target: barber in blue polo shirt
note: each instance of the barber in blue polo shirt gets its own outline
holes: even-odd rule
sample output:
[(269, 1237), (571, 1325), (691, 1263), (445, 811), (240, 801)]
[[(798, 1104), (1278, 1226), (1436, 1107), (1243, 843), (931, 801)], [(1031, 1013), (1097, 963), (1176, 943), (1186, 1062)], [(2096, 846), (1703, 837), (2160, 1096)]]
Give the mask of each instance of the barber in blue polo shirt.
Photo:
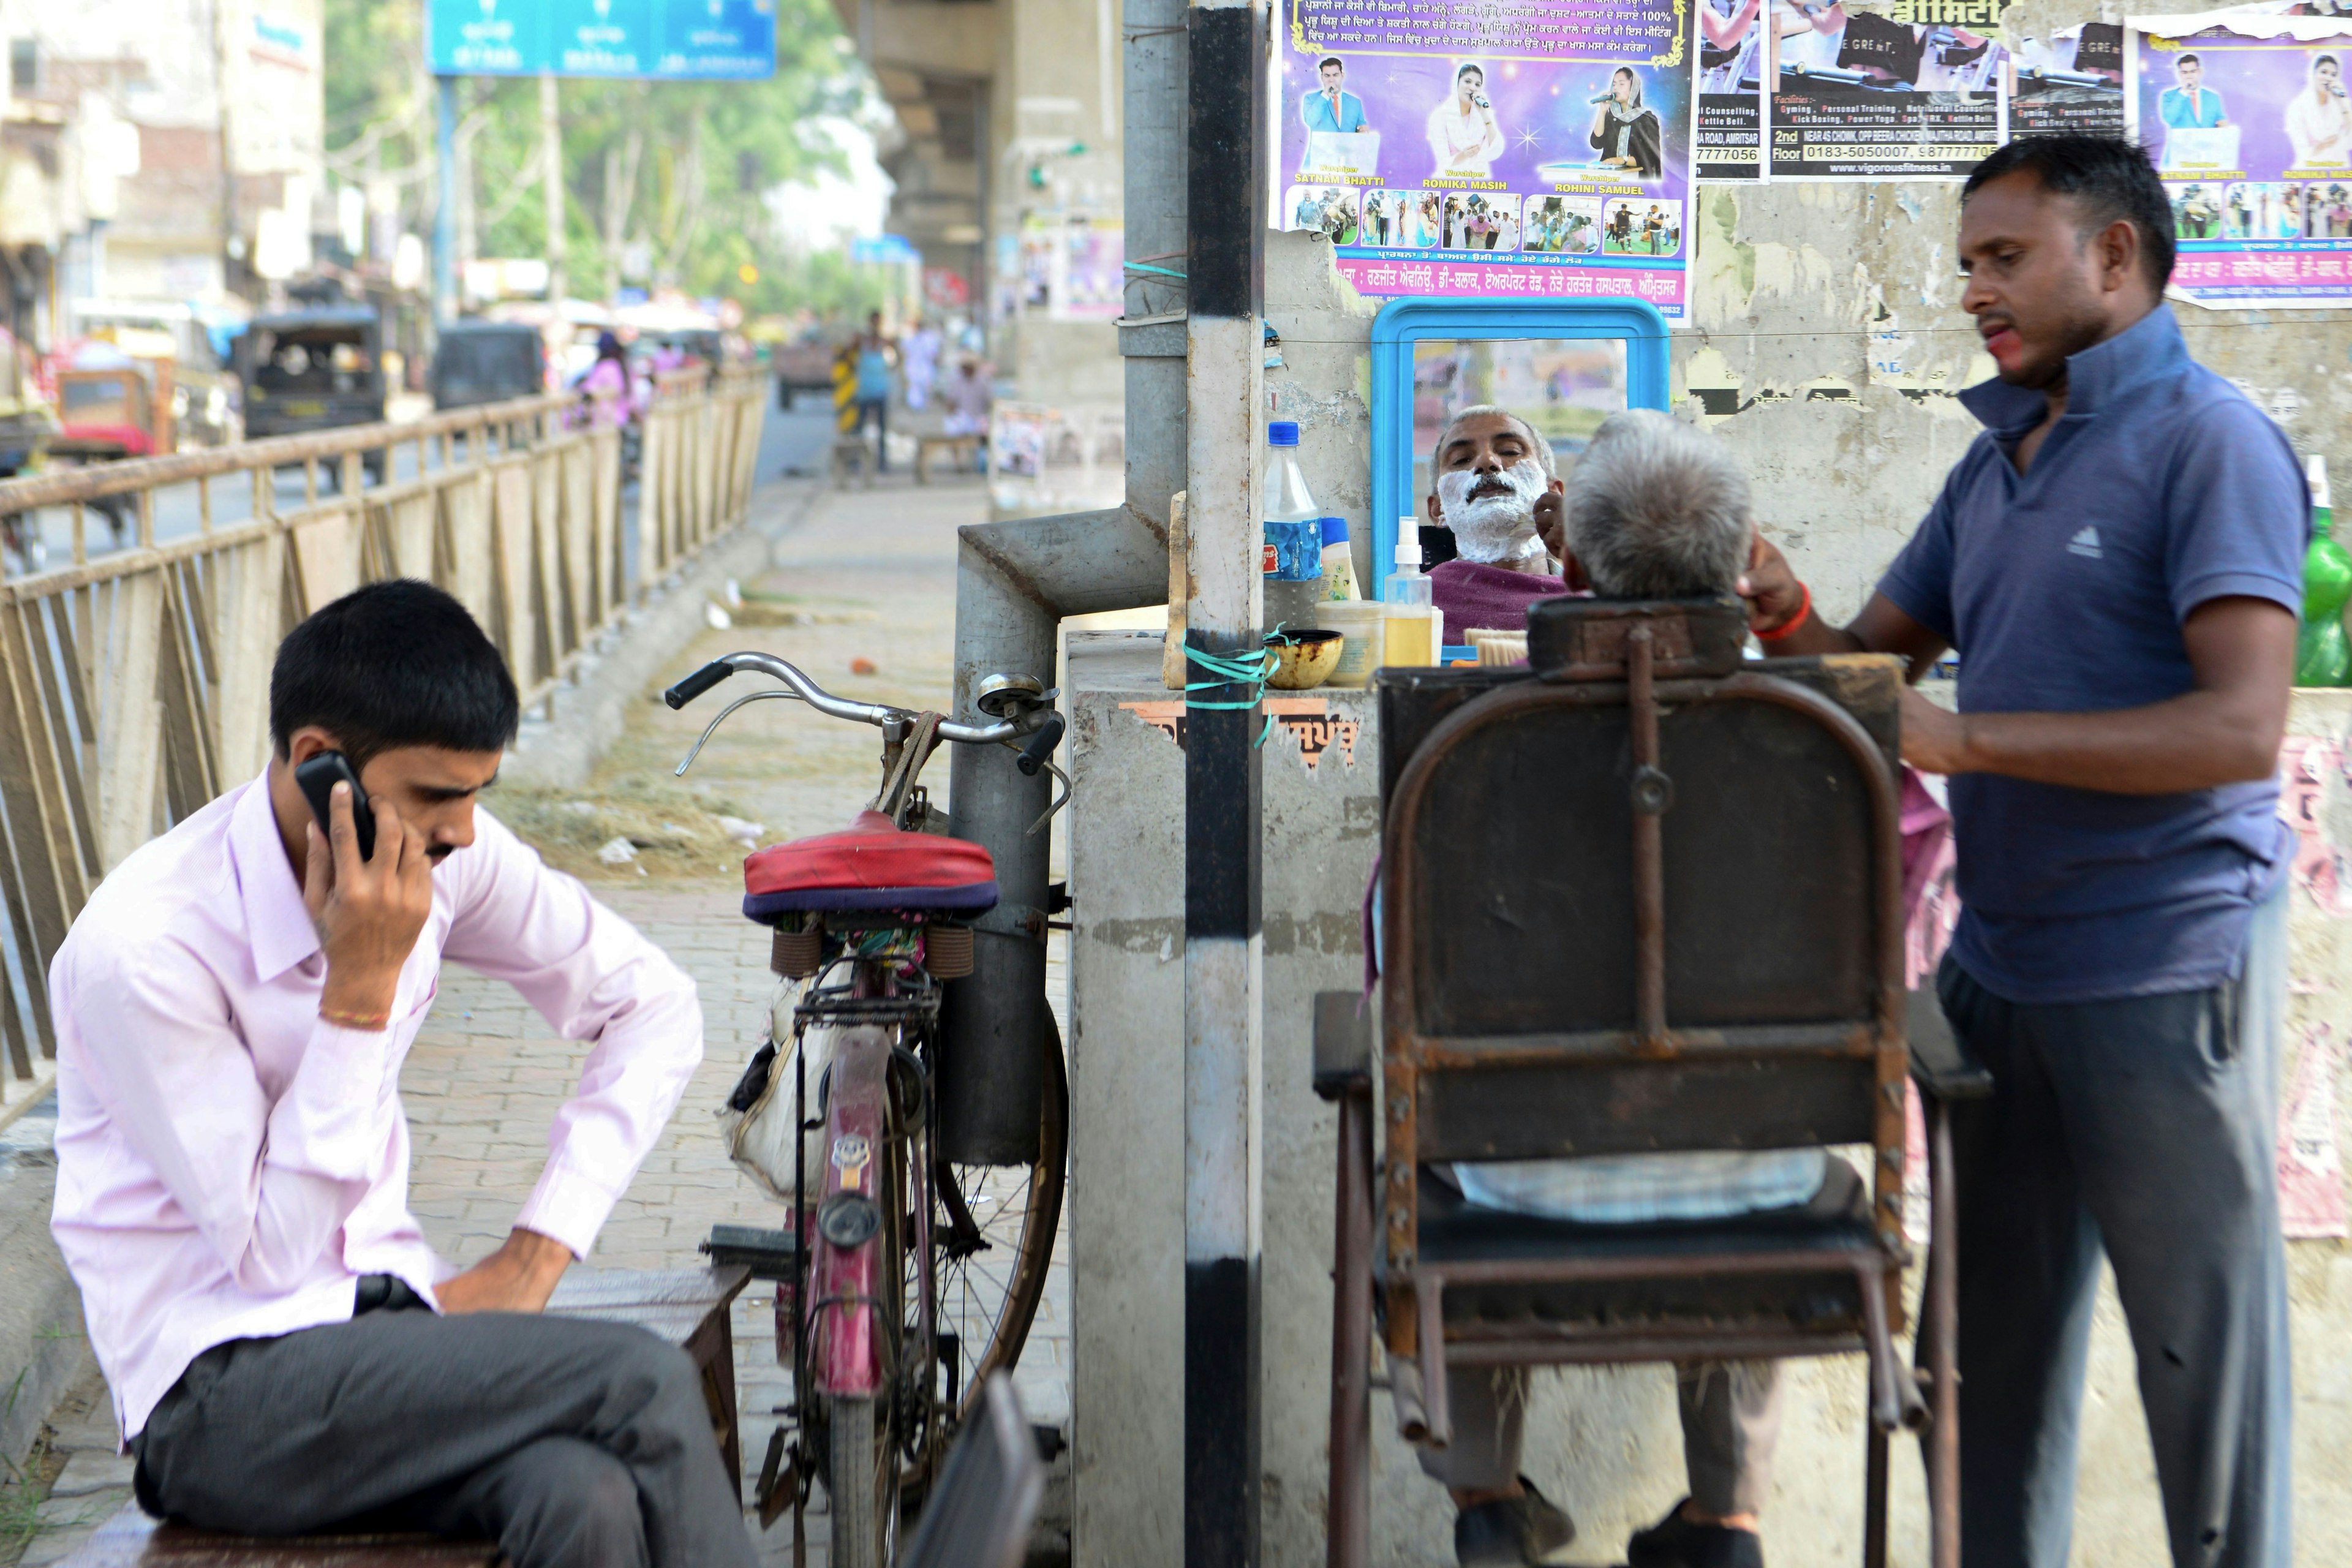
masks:
[(2291, 1562), (2287, 1302), (2273, 1171), (2275, 1069), (2284, 997), (2288, 833), (2277, 818), (2274, 771), (2288, 705), (2309, 505), (2291, 447), (2278, 428), (2225, 380), (2193, 362), (2162, 295), (2174, 254), (2167, 195), (2143, 153), (2126, 142), (2072, 136), (2005, 145), (1976, 168), (1964, 187), (1958, 248), (1969, 310), (2000, 375), (1960, 395), (1985, 427), (1860, 616), (1842, 630), (1812, 619), (1811, 595), (1767, 546), (1742, 588), (1776, 652), (1887, 651), (1922, 670), (1948, 646), (1962, 655), (1957, 715), (1908, 694), (1903, 720), (1906, 760), (1949, 777), (1963, 914), (1937, 986), (1948, 1016), (1998, 1080), (1991, 1099), (1954, 1108), (1958, 1197), (1963, 1542), (1968, 1568), (2062, 1568), (2068, 1559), (2084, 1362), (2101, 1249), (2113, 1265), (2133, 1339), (2175, 1565), (2284, 1568)]

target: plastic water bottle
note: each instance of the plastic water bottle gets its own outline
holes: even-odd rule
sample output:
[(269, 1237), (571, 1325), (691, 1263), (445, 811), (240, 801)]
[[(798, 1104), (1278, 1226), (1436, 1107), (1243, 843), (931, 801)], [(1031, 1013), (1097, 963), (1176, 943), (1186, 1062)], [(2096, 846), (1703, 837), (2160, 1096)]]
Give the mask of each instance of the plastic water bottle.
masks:
[(1299, 428), (1294, 421), (1273, 421), (1267, 426), (1269, 456), (1263, 481), (1262, 504), (1264, 508), (1263, 624), (1269, 634), (1278, 627), (1296, 632), (1318, 627), (1316, 606), (1327, 593), (1321, 567), (1321, 512), (1311, 496), (1296, 458)]
[(1391, 666), (1430, 666), (1437, 664), (1443, 643), (1443, 613), (1433, 605), (1433, 583), (1421, 568), (1423, 551), (1413, 531), (1413, 521), (1408, 518), (1400, 525), (1400, 539), (1395, 548), (1396, 571), (1383, 581), (1381, 598), (1386, 610), (1385, 662)]
[(2297, 686), (2342, 687), (2352, 683), (2352, 640), (2347, 639), (2344, 613), (2347, 602), (2352, 602), (2352, 553), (2332, 537), (2332, 506), (2324, 456), (2314, 455), (2308, 459), (2307, 479), (2314, 503), (2314, 530), (2304, 569), (2305, 599), (2295, 675)]

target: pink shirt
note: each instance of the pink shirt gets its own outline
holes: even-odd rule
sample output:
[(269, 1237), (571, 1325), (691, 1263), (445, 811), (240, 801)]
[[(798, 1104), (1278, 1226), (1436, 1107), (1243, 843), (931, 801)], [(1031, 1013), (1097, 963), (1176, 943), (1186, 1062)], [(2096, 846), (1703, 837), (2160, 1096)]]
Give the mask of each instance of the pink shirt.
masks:
[(58, 1038), (58, 1173), (52, 1230), (82, 1294), (88, 1328), (127, 1440), (201, 1352), (233, 1339), (273, 1336), (351, 1317), (358, 1276), (393, 1273), (425, 1297), (455, 1269), (436, 1257), (405, 1204), (411, 1141), (398, 1096), (398, 1071), (431, 1006), (443, 958), (512, 984), (566, 1037), (590, 1042), (579, 1092), (555, 1114), (549, 1163), (514, 1223), (556, 1238), (582, 1257), (668, 1119), (701, 1056), (701, 1016), (692, 982), (650, 942), (478, 809), (475, 841), (435, 869), (433, 910), (399, 981), (392, 1026), (380, 1032), (342, 1029), (317, 1017), (326, 965), (275, 824), (265, 782), (235, 789), (130, 857), (99, 886), (54, 960), (48, 979)]

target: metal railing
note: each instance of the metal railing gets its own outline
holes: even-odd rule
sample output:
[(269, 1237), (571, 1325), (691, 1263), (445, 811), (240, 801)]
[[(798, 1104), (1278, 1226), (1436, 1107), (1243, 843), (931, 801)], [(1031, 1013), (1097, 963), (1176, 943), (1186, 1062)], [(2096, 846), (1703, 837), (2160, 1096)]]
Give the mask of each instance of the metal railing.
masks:
[[(258, 771), (268, 756), (268, 682), (278, 641), (309, 612), (365, 583), (404, 574), (431, 581), (464, 602), (505, 656), (528, 704), (543, 699), (636, 595), (746, 517), (764, 406), (763, 384), (751, 374), (692, 369), (662, 376), (642, 423), (640, 476), (629, 508), (621, 425), (571, 395), (537, 396), (392, 424), (283, 437), (0, 482), (0, 517), (58, 508), (69, 513), (72, 563), (0, 584), (0, 1126), (46, 1093), (53, 1080), (56, 1041), (46, 969), (94, 885), (135, 847)], [(90, 553), (87, 515), (101, 501), (135, 508), (136, 538), (110, 553)], [(194, 531), (157, 542), (157, 497), (194, 488)], [(300, 471), (299, 500), (279, 499), (287, 471)]]

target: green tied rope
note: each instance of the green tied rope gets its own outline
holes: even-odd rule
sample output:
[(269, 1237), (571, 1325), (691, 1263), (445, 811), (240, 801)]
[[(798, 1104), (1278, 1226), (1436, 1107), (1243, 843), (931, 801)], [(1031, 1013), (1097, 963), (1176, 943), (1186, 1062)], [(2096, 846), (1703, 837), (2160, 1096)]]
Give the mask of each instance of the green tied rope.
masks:
[(1189, 280), (1186, 274), (1182, 271), (1140, 262), (1123, 262), (1125, 270), (1139, 271), (1161, 276), (1180, 280)]
[[(1214, 679), (1187, 682), (1185, 689), (1185, 707), (1203, 710), (1246, 710), (1255, 708), (1262, 699), (1265, 681), (1279, 661), (1272, 648), (1262, 648), (1252, 654), (1223, 655), (1212, 653), (1187, 646), (1185, 652), (1189, 662)], [(1236, 685), (1252, 689), (1245, 699), (1238, 700), (1205, 700), (1194, 693)], [(1274, 717), (1269, 713), (1253, 746), (1261, 749), (1274, 728)]]

